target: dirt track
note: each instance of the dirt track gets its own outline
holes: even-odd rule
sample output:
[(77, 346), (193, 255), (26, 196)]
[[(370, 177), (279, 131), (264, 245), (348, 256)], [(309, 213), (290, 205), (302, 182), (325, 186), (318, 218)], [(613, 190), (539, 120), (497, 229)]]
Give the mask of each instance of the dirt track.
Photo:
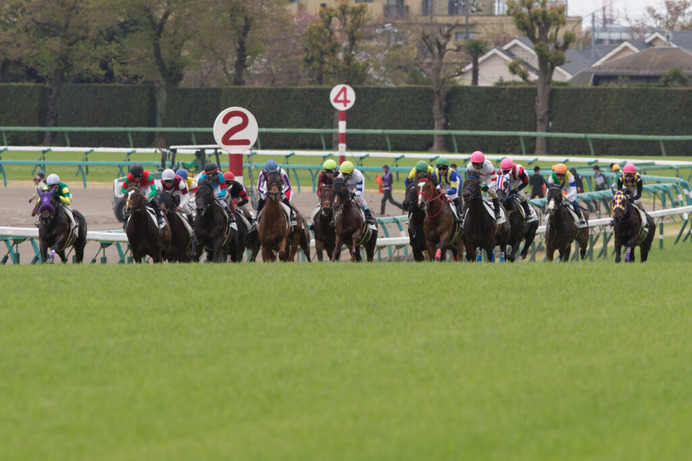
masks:
[[(102, 230), (115, 230), (122, 229), (121, 225), (114, 216), (112, 208), (112, 201), (113, 195), (111, 183), (89, 183), (86, 189), (79, 187), (71, 187), (71, 192), (73, 196), (73, 208), (80, 211), (86, 218), (89, 231)], [(37, 218), (30, 215), (33, 205), (27, 202), (32, 195), (33, 187), (33, 181), (8, 181), (8, 187), (0, 189), (0, 227), (32, 227)], [(317, 198), (315, 194), (303, 192), (295, 195), (293, 202), (299, 211), (308, 217), (317, 204)], [(376, 216), (379, 216), (381, 195), (374, 193), (366, 193), (366, 199)], [(96, 254), (99, 249), (98, 243), (89, 242), (85, 251), (85, 262), (89, 262)], [(33, 251), (28, 243), (24, 243), (20, 246), (21, 262), (28, 263)], [(393, 216), (400, 215), (401, 211), (389, 202), (386, 206), (386, 215)], [(107, 251), (108, 262), (117, 262), (118, 253), (115, 248), (109, 247)], [(394, 194), (394, 198), (399, 202), (404, 199), (401, 194)], [(3, 245), (1, 257), (7, 250)]]

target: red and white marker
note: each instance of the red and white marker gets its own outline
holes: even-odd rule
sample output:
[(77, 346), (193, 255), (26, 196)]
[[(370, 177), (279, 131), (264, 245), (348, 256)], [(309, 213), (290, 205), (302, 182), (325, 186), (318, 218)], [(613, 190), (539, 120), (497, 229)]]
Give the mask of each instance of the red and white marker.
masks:
[(330, 93), (330, 101), (334, 108), (339, 110), (339, 121), (338, 125), (339, 133), (339, 164), (345, 161), (346, 143), (346, 111), (352, 107), (356, 98), (354, 90), (349, 85), (341, 84), (334, 87)]
[(243, 154), (252, 148), (258, 137), (258, 125), (256, 120), (252, 113), (245, 109), (240, 107), (231, 107), (224, 110), (217, 116), (213, 126), (213, 132), (216, 143), (223, 148), (223, 150), (229, 154), (229, 169), (234, 175), (237, 181), (243, 184)]

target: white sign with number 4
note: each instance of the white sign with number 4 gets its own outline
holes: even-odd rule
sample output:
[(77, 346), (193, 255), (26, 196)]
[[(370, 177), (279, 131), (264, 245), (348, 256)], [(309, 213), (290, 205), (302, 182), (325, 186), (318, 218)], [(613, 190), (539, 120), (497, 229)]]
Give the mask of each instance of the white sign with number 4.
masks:
[(240, 107), (231, 107), (222, 111), (217, 117), (213, 126), (213, 131), (215, 142), (227, 152), (240, 154), (244, 153), (253, 147), (258, 135), (258, 125), (256, 120), (252, 113), (245, 109)]
[(336, 86), (331, 90), (330, 95), (330, 101), (334, 108), (338, 110), (347, 110), (351, 108), (355, 102), (356, 97), (353, 89), (349, 85), (341, 84)]

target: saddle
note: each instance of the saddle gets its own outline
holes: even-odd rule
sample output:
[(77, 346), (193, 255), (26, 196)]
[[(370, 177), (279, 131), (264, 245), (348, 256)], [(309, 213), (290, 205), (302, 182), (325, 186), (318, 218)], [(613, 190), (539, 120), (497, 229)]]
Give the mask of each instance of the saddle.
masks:
[(639, 212), (642, 224), (639, 235), (638, 240), (638, 244), (643, 242), (646, 238), (648, 234), (649, 230), (647, 216), (646, 212), (635, 205), (631, 204), (632, 207)]
[(577, 228), (580, 229), (588, 227), (588, 223), (583, 225), (581, 224), (578, 216), (569, 202), (564, 202), (563, 201), (562, 206), (566, 208), (564, 209), (569, 212), (577, 225)]
[(522, 217), (527, 222), (525, 223), (530, 223), (538, 220), (538, 217), (533, 207), (529, 206), (530, 213), (528, 219), (527, 218), (526, 213), (524, 208), (519, 200), (514, 199), (513, 201), (517, 204), (516, 208), (519, 212)]
[(176, 214), (179, 218), (180, 218), (189, 234), (191, 236), (193, 235), (193, 231), (192, 227), (189, 222), (186, 215), (181, 211), (176, 212)]
[(500, 206), (500, 219), (496, 220), (494, 211), (494, 207), (491, 201), (484, 198), (483, 203), (487, 211), (493, 220), (496, 221), (496, 225), (500, 225), (506, 223), (506, 217), (505, 210)]

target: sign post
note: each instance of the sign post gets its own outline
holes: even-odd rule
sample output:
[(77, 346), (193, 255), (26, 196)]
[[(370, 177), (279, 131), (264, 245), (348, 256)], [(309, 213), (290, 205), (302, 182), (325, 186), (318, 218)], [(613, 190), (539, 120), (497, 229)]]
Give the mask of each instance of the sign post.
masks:
[(229, 169), (234, 175), (237, 181), (243, 184), (243, 154), (253, 147), (258, 135), (258, 125), (256, 120), (252, 113), (245, 109), (240, 107), (231, 107), (224, 110), (217, 116), (213, 126), (213, 132), (215, 141), (229, 156)]
[(355, 92), (349, 85), (341, 84), (334, 87), (330, 93), (330, 101), (334, 108), (339, 111), (339, 121), (338, 125), (339, 133), (339, 141), (338, 145), (339, 151), (339, 164), (345, 161), (346, 145), (346, 111), (352, 107), (355, 102)]

